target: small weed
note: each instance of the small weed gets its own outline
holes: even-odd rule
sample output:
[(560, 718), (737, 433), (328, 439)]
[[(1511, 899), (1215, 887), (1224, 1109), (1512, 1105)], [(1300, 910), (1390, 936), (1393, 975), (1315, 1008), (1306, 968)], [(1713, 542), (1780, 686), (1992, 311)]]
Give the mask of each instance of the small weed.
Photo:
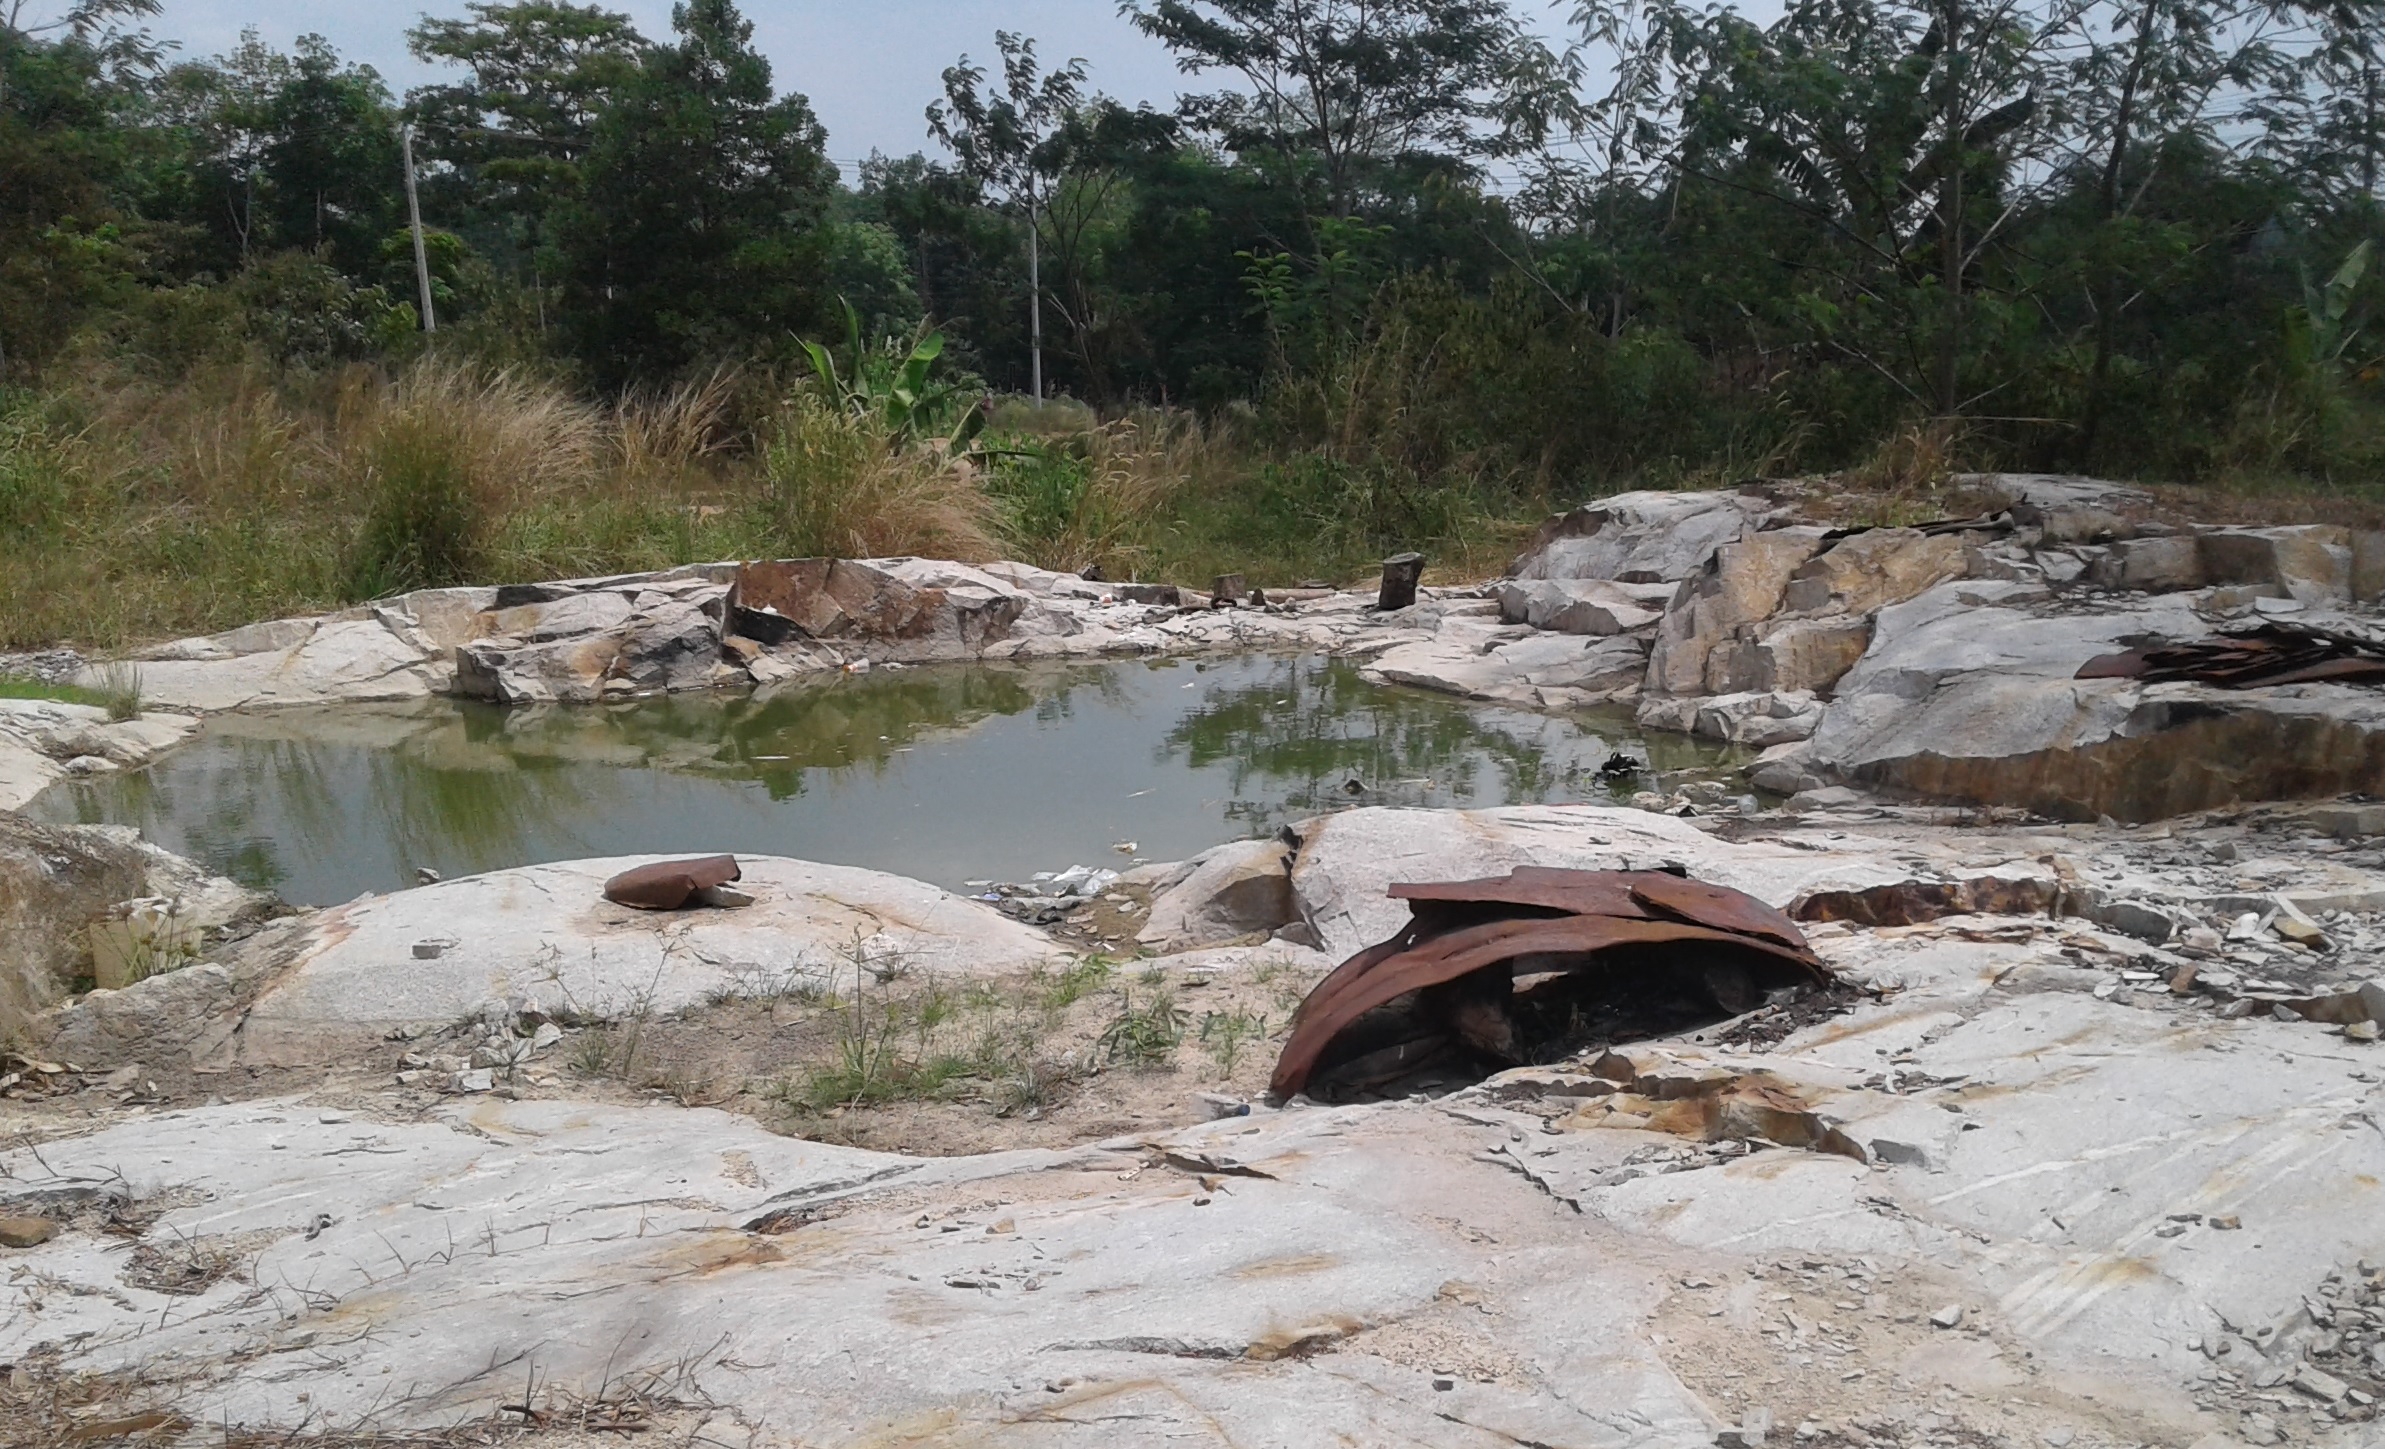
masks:
[(1264, 1040), (1268, 1033), (1268, 1018), (1241, 1011), (1228, 1013), (1213, 1011), (1204, 1014), (1198, 1033), (1200, 1042), (1218, 1068), (1221, 1079), (1232, 1075), (1246, 1045)]
[(1030, 986), (1038, 992), (1042, 1006), (1047, 1015), (1057, 1016), (1109, 981), (1114, 969), (1112, 963), (1101, 957), (1088, 957), (1076, 962), (1055, 977), (1039, 969), (1030, 979)]
[(994, 1094), (994, 1106), (998, 1116), (1007, 1117), (1023, 1113), (1038, 1115), (1056, 1101), (1060, 1093), (1075, 1080), (1074, 1074), (1064, 1066), (1033, 1057), (1020, 1059), (1015, 1068), (997, 1081)]
[(1167, 991), (1152, 993), (1139, 1008), (1130, 991), (1121, 991), (1121, 1009), (1104, 1030), (1096, 1046), (1104, 1062), (1111, 1064), (1123, 1063), (1143, 1070), (1167, 1064), (1173, 1057), (1185, 1034), (1186, 1016)]
[(611, 1027), (598, 1026), (582, 1030), (573, 1040), (569, 1061), (573, 1070), (581, 1076), (596, 1077), (608, 1074), (615, 1052), (614, 1033)]
[(103, 666), (97, 691), (98, 703), (113, 721), (126, 721), (141, 716), (144, 689), (142, 672), (135, 664), (116, 662)]

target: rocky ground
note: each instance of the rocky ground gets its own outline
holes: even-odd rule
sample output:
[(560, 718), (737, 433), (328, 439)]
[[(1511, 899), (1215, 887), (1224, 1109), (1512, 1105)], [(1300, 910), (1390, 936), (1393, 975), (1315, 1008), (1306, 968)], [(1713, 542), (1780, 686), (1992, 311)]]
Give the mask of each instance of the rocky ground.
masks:
[[(749, 858), (750, 907), (652, 916), (601, 899), (621, 859), (513, 869), (295, 914), (110, 830), (40, 827), (0, 812), (0, 981), (120, 980), (40, 1016), (0, 1072), (0, 1443), (611, 1442), (644, 1431), (687, 1445), (1134, 1444), (2318, 1446), (2375, 1449), (2385, 1372), (2385, 828), (2375, 686), (2318, 682), (2251, 689), (2075, 676), (2089, 658), (2267, 619), (2358, 632), (2385, 581), (2385, 546), (2346, 531), (2165, 524), (2144, 496), (2075, 480), (1973, 479), (1934, 517), (1846, 532), (1810, 492), (1621, 496), (1555, 520), (1509, 580), (1381, 614), (1353, 593), (1239, 606), (1031, 571), (896, 560), (444, 592), (152, 650), (141, 720), (40, 703), (0, 711), (0, 805), (59, 775), (139, 764), (215, 709), (471, 691), (506, 699), (586, 699), (939, 659), (1274, 647), (1361, 653), (1381, 679), (1551, 709), (1632, 700), (1646, 722), (1761, 746), (1749, 796), (1460, 812), (1356, 808), (1181, 863), (959, 896), (873, 871)], [(1392, 883), (1494, 876), (1521, 865), (1682, 870), (1789, 910), (1840, 984), (1678, 1030), (1614, 1030), (1535, 1060), (1337, 1101), (1262, 1095), (1292, 1007), (1327, 968), (1405, 922)]]
[[(1112, 890), (1172, 953), (1105, 967), (979, 903), (867, 873), (755, 860), (751, 909), (635, 919), (594, 892), (615, 861), (450, 881), (336, 911), (234, 926), (200, 964), (79, 1000), (9, 1089), (5, 1198), (49, 1236), (7, 1256), (15, 1404), (51, 1436), (156, 1412), (162, 1440), (191, 1423), (445, 1433), (549, 1415), (557, 1429), (629, 1416), (713, 1443), (1713, 1443), (1718, 1433), (1858, 1444), (2368, 1443), (2381, 1378), (2385, 1062), (2368, 994), (2385, 928), (2385, 858), (2296, 807), (2128, 827), (1946, 824), (1932, 811), (1854, 803), (1724, 823), (1592, 807), (1350, 812), (1311, 824), (1266, 864), (1237, 849)], [(1386, 881), (1490, 874), (1523, 863), (1642, 867), (1669, 862), (1791, 908), (1852, 990), (1817, 1019), (1738, 1022), (1497, 1073), (1453, 1094), (1328, 1106), (1257, 1098), (1285, 1004), (1339, 951), (1397, 922)], [(851, 1003), (914, 1031), (923, 998), (976, 992), (988, 1023), (1037, 1022), (1036, 1053), (1070, 1070), (1029, 1101), (980, 1061), (920, 1093), (838, 1104), (784, 1087), (836, 1069)], [(1136, 995), (1163, 992), (1198, 1012), (1270, 1018), (1230, 1065), (1191, 1028), (1145, 1056), (1104, 1050)], [(1762, 1087), (1796, 1104), (1762, 1136), (1685, 1134), (1665, 1104)], [(660, 1076), (624, 1075), (618, 1053), (640, 1031)], [(826, 919), (841, 910), (880, 926), (858, 941)], [(553, 949), (504, 950), (516, 930)]]

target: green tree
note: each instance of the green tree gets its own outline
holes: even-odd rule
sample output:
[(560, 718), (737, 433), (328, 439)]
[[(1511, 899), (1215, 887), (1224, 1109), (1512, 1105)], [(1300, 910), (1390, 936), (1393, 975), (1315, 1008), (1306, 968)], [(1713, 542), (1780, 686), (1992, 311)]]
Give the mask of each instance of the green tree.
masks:
[(453, 169), (435, 191), (463, 212), (456, 223), (490, 234), (496, 252), (538, 284), (555, 273), (553, 224), (579, 193), (580, 167), (604, 110), (636, 75), (647, 43), (623, 13), (559, 0), (473, 1), (464, 18), (427, 18), (408, 33), (409, 50), (421, 60), (461, 66), (469, 75), (456, 83), (419, 87), (408, 94), (407, 109), (421, 133), (418, 152)]
[(751, 27), (730, 0), (683, 0), (672, 13), (676, 43), (653, 47), (597, 120), (581, 173), (580, 195), (561, 230), (567, 301), (583, 355), (606, 384), (679, 371), (701, 360), (787, 346), (794, 331), (816, 326), (823, 313), (820, 224), (837, 177), (824, 155), (825, 135), (802, 96), (774, 99), (768, 62), (751, 46)]
[(1523, 29), (1504, 0), (1121, 0), (1120, 9), (1139, 29), (1178, 52), (1180, 69), (1191, 76), (1219, 70), (1240, 75), (1248, 89), (1188, 96), (1180, 103), (1185, 118), (1243, 156), (1274, 159), (1317, 188), (1317, 203), (1330, 218), (1349, 218), (1384, 174), (1406, 166), (1506, 154), (1542, 137), (1552, 116), (1571, 110), (1572, 69)]

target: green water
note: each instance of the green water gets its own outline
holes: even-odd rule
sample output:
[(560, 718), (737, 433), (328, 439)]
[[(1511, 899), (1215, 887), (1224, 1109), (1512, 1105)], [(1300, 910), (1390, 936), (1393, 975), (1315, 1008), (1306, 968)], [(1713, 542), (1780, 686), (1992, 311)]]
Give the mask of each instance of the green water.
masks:
[(1471, 807), (1526, 802), (1615, 801), (1597, 770), (1619, 747), (1648, 758), (1658, 772), (1704, 772), (1722, 757), (1677, 736), (1637, 737), (1626, 716), (1547, 716), (1366, 684), (1346, 661), (1247, 656), (1058, 666), (951, 666), (802, 681), (756, 693), (687, 695), (602, 706), (508, 708), (457, 701), (281, 711), (213, 718), (194, 741), (144, 770), (61, 785), (36, 800), (28, 812), (49, 820), (132, 824), (161, 845), (301, 904), (326, 904), (410, 884), (418, 865), (451, 875), (553, 860), (650, 852), (761, 852), (876, 868), (956, 887), (1083, 864), (1123, 867), (1130, 858), (1173, 859), (1331, 809), (1371, 804)]

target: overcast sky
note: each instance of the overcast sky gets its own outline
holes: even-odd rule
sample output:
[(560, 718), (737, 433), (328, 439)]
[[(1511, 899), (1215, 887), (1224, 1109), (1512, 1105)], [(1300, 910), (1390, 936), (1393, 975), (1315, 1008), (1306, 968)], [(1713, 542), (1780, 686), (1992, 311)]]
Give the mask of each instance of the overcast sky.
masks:
[[(1171, 104), (1181, 82), (1170, 53), (1119, 17), (1115, 0), (744, 0), (760, 47), (772, 62), (777, 87), (806, 94), (830, 132), (830, 156), (847, 165), (877, 149), (898, 155), (929, 148), (922, 112), (941, 92), (941, 71), (965, 53), (985, 63), (995, 55), (994, 32), (1004, 28), (1034, 37), (1047, 62), (1083, 56), (1097, 89), (1130, 103)], [(407, 55), (403, 35), (425, 10), (423, 0), (168, 0), (152, 29), (196, 58), (229, 50), (243, 27), (254, 25), (269, 44), (285, 49), (301, 33), (320, 32), (345, 56), (374, 65), (399, 93), (440, 74)], [(646, 35), (668, 35), (670, 0), (606, 0), (610, 7), (628, 11)], [(1546, 0), (1521, 0), (1517, 7), (1554, 36), (1558, 23)], [(430, 4), (433, 13), (461, 14), (463, 4)]]

